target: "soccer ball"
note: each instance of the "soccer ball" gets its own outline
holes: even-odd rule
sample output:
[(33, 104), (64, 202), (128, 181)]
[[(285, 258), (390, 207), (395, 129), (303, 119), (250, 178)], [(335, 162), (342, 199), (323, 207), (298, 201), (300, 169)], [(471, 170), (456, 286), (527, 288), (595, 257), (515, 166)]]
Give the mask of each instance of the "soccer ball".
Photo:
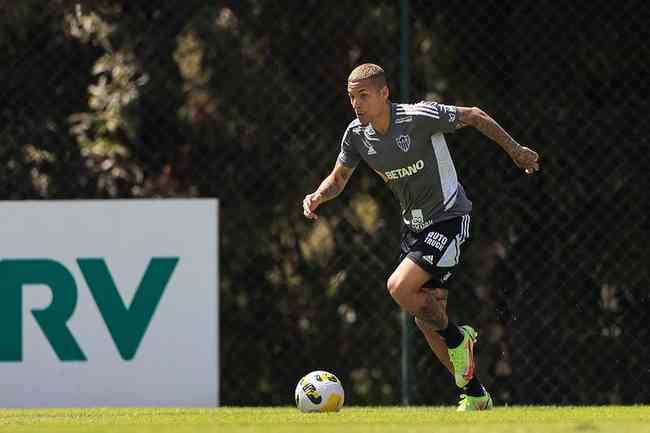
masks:
[(326, 371), (313, 371), (301, 378), (295, 389), (295, 400), (297, 408), (303, 412), (334, 412), (340, 410), (344, 403), (344, 391), (340, 382), (336, 376)]

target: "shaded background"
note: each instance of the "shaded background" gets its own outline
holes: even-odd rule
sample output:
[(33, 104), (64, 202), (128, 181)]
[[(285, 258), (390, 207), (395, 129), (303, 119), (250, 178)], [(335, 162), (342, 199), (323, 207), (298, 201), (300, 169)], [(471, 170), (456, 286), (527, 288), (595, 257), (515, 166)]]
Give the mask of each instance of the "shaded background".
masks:
[[(647, 139), (650, 7), (647, 2), (556, 2), (536, 1), (436, 2), (412, 1), (406, 22), (400, 23), (400, 1), (277, 2), (265, 1), (0, 1), (0, 199), (46, 199), (172, 197), (219, 197), (221, 209), (221, 327), (222, 403), (230, 405), (291, 404), (295, 381), (309, 370), (328, 369), (342, 379), (349, 404), (395, 404), (400, 402), (400, 312), (384, 289), (398, 250), (399, 208), (382, 181), (365, 166), (358, 169), (340, 198), (324, 206), (316, 223), (303, 219), (300, 201), (332, 170), (342, 133), (353, 115), (344, 88), (349, 71), (360, 62), (377, 62), (386, 68), (394, 101), (400, 101), (400, 35), (409, 32), (410, 99), (482, 107), (519, 140), (541, 153), (542, 172), (525, 178), (497, 145), (469, 128), (447, 137), (461, 180), (474, 203), (472, 244), (466, 251), (462, 274), (451, 289), (450, 315), (480, 328), (480, 376), (499, 404), (650, 403), (650, 376), (647, 321), (649, 308), (648, 193), (649, 143)], [(430, 353), (423, 338), (414, 335), (411, 401), (416, 404), (451, 404), (458, 397), (452, 380)]]

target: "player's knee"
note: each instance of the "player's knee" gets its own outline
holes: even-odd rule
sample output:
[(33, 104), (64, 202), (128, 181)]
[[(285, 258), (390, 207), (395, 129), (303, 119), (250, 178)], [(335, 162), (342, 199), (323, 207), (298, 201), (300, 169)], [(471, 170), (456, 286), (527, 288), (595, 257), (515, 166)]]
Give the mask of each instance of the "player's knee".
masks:
[(416, 290), (412, 287), (404, 280), (395, 276), (391, 276), (387, 283), (387, 288), (390, 294), (393, 298), (400, 306), (408, 311), (413, 312), (414, 304), (415, 300), (414, 297)]
[(395, 292), (396, 293), (398, 288), (398, 284), (397, 279), (393, 276), (391, 276), (387, 281), (387, 289), (391, 295), (393, 297)]
[(395, 275), (391, 275), (387, 282), (387, 288), (391, 296), (396, 299), (401, 298), (406, 290), (406, 286), (403, 280), (399, 278), (399, 277)]

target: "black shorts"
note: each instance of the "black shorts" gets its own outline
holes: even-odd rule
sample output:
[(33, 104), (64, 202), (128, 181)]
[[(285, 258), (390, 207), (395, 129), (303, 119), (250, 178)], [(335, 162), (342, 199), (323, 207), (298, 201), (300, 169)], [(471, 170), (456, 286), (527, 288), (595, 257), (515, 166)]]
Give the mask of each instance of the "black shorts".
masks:
[(399, 261), (401, 263), (407, 257), (433, 276), (423, 287), (433, 288), (446, 287), (454, 273), (454, 268), (459, 262), (461, 245), (470, 239), (470, 214), (459, 217), (435, 223), (418, 233), (412, 231), (405, 226), (402, 229), (401, 243)]

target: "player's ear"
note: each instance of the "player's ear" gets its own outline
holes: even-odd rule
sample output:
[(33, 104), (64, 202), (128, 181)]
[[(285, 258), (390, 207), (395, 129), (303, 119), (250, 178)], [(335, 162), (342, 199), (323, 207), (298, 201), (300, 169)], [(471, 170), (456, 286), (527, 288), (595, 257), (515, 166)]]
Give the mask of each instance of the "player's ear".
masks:
[(380, 93), (383, 99), (386, 100), (389, 98), (389, 89), (387, 85), (385, 85), (380, 89)]

